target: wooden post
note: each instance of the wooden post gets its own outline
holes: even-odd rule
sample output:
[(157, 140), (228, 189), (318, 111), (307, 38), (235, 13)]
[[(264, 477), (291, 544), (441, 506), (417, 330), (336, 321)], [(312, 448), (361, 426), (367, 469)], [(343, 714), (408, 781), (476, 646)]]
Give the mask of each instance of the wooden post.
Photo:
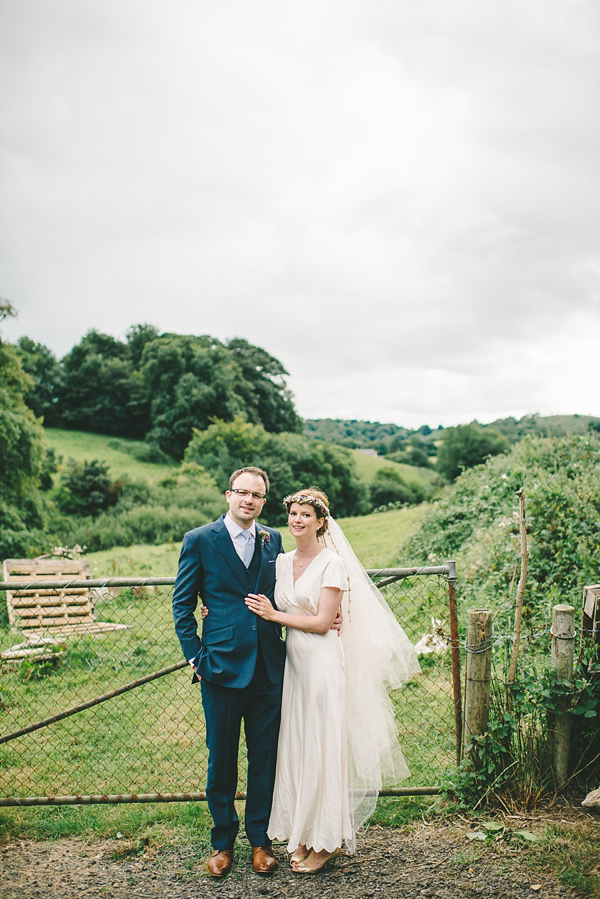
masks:
[[(553, 607), (552, 640), (552, 662), (560, 679), (572, 682), (573, 678), (574, 636), (574, 619), (575, 611), (574, 607), (566, 604), (562, 604)], [(568, 772), (570, 741), (570, 731), (571, 717), (568, 711), (570, 704), (569, 698), (561, 697), (558, 703), (560, 710), (554, 717), (554, 725), (551, 736), (553, 766), (556, 788), (562, 787), (568, 781)]]
[(486, 733), (489, 714), (490, 696), (492, 614), (491, 610), (469, 610), (468, 615), (465, 711), (464, 744), (465, 748), (472, 736)]

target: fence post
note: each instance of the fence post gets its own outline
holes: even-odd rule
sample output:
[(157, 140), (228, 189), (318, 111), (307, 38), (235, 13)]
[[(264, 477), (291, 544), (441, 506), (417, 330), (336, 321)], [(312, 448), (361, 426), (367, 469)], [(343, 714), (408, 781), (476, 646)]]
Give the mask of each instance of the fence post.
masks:
[(487, 729), (490, 700), (492, 614), (491, 610), (470, 610), (468, 614), (465, 707), (464, 747), (468, 744), (472, 736), (484, 734)]
[[(552, 638), (552, 663), (559, 679), (573, 682), (574, 635), (574, 620), (575, 610), (573, 606), (566, 604), (560, 604), (553, 607)], [(559, 697), (558, 702), (559, 710), (554, 716), (554, 725), (551, 735), (553, 768), (556, 786), (559, 788), (565, 784), (568, 778), (568, 772), (570, 741), (570, 731), (571, 717), (568, 710), (570, 705), (569, 697)]]
[(462, 752), (462, 713), (461, 690), (460, 661), (460, 647), (458, 625), (458, 619), (456, 603), (456, 563), (453, 559), (446, 562), (447, 570), (451, 641), (452, 672), (456, 751), (457, 766), (461, 762)]

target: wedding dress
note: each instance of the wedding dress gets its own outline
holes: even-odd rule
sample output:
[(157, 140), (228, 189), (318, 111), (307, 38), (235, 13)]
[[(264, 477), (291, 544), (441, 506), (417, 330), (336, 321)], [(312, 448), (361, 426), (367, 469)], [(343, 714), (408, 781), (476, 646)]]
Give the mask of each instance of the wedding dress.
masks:
[(398, 744), (394, 714), (387, 690), (401, 685), (421, 670), (411, 643), (357, 559), (337, 523), (329, 517), (329, 529), (325, 536), (325, 547), (293, 583), (293, 552), (278, 556), (275, 599), (278, 610), (296, 615), (316, 615), (322, 587), (341, 588), (343, 616), (342, 637), (333, 629), (322, 635), (286, 628), (286, 659), (274, 797), (268, 832), (271, 839), (287, 841), (288, 851), (293, 852), (299, 844), (330, 852), (339, 847), (354, 852), (356, 831), (374, 810), (379, 790), (386, 784), (395, 785), (410, 774)]

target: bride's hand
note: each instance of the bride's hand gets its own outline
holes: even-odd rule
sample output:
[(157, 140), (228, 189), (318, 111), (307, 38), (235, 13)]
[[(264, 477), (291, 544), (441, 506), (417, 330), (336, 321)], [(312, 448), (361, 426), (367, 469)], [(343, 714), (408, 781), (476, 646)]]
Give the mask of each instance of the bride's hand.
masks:
[(245, 603), (249, 609), (260, 617), (266, 620), (270, 620), (272, 618), (275, 611), (269, 599), (265, 595), (249, 594), (245, 599)]
[(203, 603), (201, 606), (201, 619), (204, 620), (208, 615), (208, 609)]

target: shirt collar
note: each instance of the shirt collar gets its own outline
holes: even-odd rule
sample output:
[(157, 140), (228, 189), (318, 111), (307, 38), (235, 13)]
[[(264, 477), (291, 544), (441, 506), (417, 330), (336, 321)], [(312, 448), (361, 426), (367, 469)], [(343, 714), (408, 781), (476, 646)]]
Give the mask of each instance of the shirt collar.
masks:
[(233, 540), (242, 532), (249, 534), (254, 540), (256, 536), (256, 524), (254, 520), (248, 530), (243, 528), (234, 521), (227, 512), (224, 518), (224, 523), (232, 540)]

